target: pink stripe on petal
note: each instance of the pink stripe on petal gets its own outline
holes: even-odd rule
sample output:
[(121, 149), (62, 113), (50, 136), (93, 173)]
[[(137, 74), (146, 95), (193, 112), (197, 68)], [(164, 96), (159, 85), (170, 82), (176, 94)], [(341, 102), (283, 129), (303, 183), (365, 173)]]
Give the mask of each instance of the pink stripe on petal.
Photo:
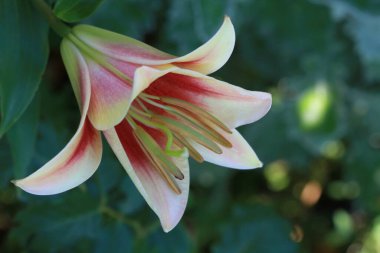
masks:
[(129, 37), (96, 27), (87, 25), (79, 25), (73, 28), (74, 34), (81, 40), (90, 46), (108, 56), (111, 58), (138, 64), (146, 64), (159, 62), (171, 59), (176, 57), (156, 49), (144, 43)]
[(189, 171), (187, 155), (179, 158), (173, 158), (173, 162), (177, 164), (184, 176), (183, 180), (174, 179), (183, 193), (177, 195), (167, 184), (160, 174), (153, 166), (140, 147), (137, 141), (132, 133), (132, 129), (126, 121), (122, 121), (115, 129), (111, 129), (104, 132), (106, 138), (112, 149), (138, 189), (149, 205), (159, 218), (162, 226), (166, 233), (175, 227), (183, 215), (187, 202), (189, 187)]
[(193, 71), (175, 68), (172, 68), (164, 71), (164, 75), (152, 82), (145, 92), (153, 95), (177, 98), (194, 104), (203, 108), (216, 117), (232, 129), (242, 125), (251, 123), (263, 117), (270, 109), (272, 101), (270, 93), (250, 91), (230, 84), (198, 73)]
[(96, 170), (99, 165), (101, 158), (102, 146), (100, 133), (94, 129), (88, 120), (81, 121), (81, 123), (76, 133), (63, 150), (41, 168), (26, 178), (14, 181), (15, 185), (30, 193), (40, 195), (49, 195), (63, 192), (73, 188), (86, 181)]
[(194, 142), (195, 141), (189, 140), (189, 141), (203, 157), (207, 161), (221, 166), (238, 169), (252, 169), (262, 167), (262, 164), (253, 150), (244, 138), (240, 134), (237, 130), (233, 129), (231, 134), (221, 132), (222, 135), (232, 144), (232, 148), (221, 147), (223, 154), (217, 154)]

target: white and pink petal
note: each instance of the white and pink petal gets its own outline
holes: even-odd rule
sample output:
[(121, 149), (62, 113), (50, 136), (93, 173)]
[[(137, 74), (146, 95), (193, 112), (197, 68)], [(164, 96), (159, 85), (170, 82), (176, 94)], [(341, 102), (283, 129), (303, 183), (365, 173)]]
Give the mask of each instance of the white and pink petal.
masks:
[(88, 25), (79, 25), (73, 28), (73, 33), (86, 44), (112, 59), (143, 65), (161, 65), (172, 64), (182, 68), (190, 69), (204, 74), (208, 74), (214, 72), (224, 65), (231, 55), (235, 44), (235, 32), (233, 26), (229, 17), (225, 17), (223, 24), (215, 35), (207, 42), (192, 52), (181, 57), (177, 57), (166, 53), (152, 47), (144, 43), (126, 36)]
[(233, 51), (235, 43), (235, 31), (230, 18), (226, 16), (222, 25), (217, 32), (211, 39), (201, 46), (192, 52), (184, 56), (173, 59), (172, 64), (182, 68), (188, 69), (202, 73), (207, 75), (216, 71), (220, 68), (227, 62), (231, 55)]
[(103, 54), (111, 58), (139, 64), (153, 64), (175, 58), (171, 55), (154, 48), (142, 42), (121, 34), (116, 33), (96, 27), (88, 25), (78, 25), (73, 28), (73, 34), (87, 45), (97, 50)]
[(60, 153), (42, 167), (32, 174), (22, 179), (13, 181), (17, 186), (30, 193), (41, 195), (47, 195), (61, 193), (77, 186), (85, 181), (95, 172), (99, 165), (102, 153), (102, 144), (100, 134), (91, 124), (86, 116), (88, 111), (91, 93), (89, 71), (85, 60), (76, 47), (69, 41), (64, 39), (61, 47), (63, 60), (68, 72), (79, 105), (81, 109), (81, 120), (77, 131), (69, 142)]
[(180, 157), (172, 158), (172, 160), (182, 172), (184, 179), (180, 180), (172, 178), (178, 186), (181, 192), (180, 194), (174, 192), (168, 185), (161, 175), (150, 161), (141, 148), (132, 132), (133, 130), (126, 121), (122, 121), (119, 125), (104, 132), (106, 138), (117, 157), (148, 204), (157, 215), (165, 232), (172, 230), (178, 223), (183, 215), (187, 203), (189, 188), (189, 172), (188, 157), (187, 153)]

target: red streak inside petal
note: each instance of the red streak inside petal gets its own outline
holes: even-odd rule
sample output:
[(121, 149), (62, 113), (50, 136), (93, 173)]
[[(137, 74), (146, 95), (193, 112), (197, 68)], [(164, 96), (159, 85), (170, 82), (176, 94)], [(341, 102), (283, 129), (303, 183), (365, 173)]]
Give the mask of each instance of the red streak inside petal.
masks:
[[(120, 124), (115, 127), (116, 132), (123, 147), (125, 152), (132, 164), (135, 169), (138, 168), (143, 169), (147, 171), (152, 169), (154, 166), (150, 163), (149, 159), (145, 154), (140, 145), (133, 134), (133, 130), (126, 120), (123, 120)], [(162, 133), (156, 130), (140, 125), (142, 128), (154, 138), (162, 148), (165, 144), (165, 138)]]
[[(66, 159), (60, 164), (56, 164), (57, 168), (51, 170), (51, 172), (44, 175), (43, 178), (48, 179), (51, 175), (55, 174), (59, 174), (67, 169), (71, 169), (75, 162), (81, 159), (85, 152), (90, 146), (94, 144), (96, 140), (100, 137), (98, 131), (94, 129), (87, 118), (83, 126), (81, 136), (73, 150), (67, 150), (70, 152)], [(39, 180), (43, 180), (40, 177)], [(94, 146), (93, 148), (98, 148)]]
[(133, 134), (133, 130), (126, 120), (123, 120), (121, 123), (116, 126), (115, 127), (116, 132), (122, 145), (125, 152), (128, 157), (134, 168), (135, 169), (139, 168), (143, 169), (149, 166), (150, 166), (149, 160), (148, 159), (144, 153), (140, 145)]
[(214, 89), (209, 85), (205, 85), (202, 79), (179, 74), (169, 73), (153, 82), (146, 91), (146, 93), (153, 95), (165, 97), (170, 97), (179, 99), (190, 102), (196, 104), (202, 103), (199, 100), (198, 94), (204, 96), (215, 96), (222, 95), (221, 93)]
[(69, 166), (79, 160), (85, 152), (88, 146), (90, 146), (95, 138), (97, 138), (98, 132), (91, 124), (87, 118), (86, 119), (83, 126), (82, 133), (82, 134), (78, 143), (74, 150), (73, 149), (72, 154), (68, 159), (62, 166), (62, 170), (64, 167)]

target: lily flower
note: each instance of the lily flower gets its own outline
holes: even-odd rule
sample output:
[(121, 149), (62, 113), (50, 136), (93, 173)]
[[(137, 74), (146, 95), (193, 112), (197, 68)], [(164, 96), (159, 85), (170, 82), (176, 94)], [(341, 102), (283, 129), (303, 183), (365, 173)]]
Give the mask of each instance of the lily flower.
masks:
[(32, 194), (46, 195), (64, 192), (86, 181), (95, 171), (100, 163), (102, 150), (101, 132), (141, 194), (160, 220), (164, 231), (170, 231), (180, 220), (186, 207), (189, 189), (189, 156), (200, 162), (206, 161), (227, 167), (239, 169), (261, 168), (262, 164), (250, 146), (235, 128), (258, 120), (267, 113), (271, 105), (271, 95), (263, 92), (250, 91), (207, 76), (225, 64), (232, 52), (235, 40), (234, 27), (227, 16), (223, 24), (216, 34), (206, 43), (194, 51), (182, 57), (176, 57), (160, 51), (134, 39), (87, 25), (79, 25), (73, 28), (71, 33), (64, 38), (61, 45), (61, 53), (81, 111), (81, 118), (78, 130), (64, 149), (44, 166), (26, 178), (13, 182), (19, 187)]

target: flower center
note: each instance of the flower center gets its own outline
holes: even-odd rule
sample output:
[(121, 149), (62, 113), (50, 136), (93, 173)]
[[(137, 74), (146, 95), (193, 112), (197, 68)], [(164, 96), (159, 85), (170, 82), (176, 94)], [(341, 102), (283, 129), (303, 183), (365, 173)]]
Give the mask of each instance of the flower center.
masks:
[[(232, 133), (229, 128), (214, 116), (203, 109), (191, 103), (176, 98), (153, 96), (142, 92), (134, 102), (131, 107), (126, 118), (133, 130), (133, 133), (143, 151), (150, 160), (154, 167), (160, 174), (172, 190), (178, 194), (182, 193), (173, 177), (181, 180), (185, 177), (174, 162), (175, 158), (182, 157), (187, 150), (190, 156), (198, 162), (202, 162), (205, 160), (193, 145), (199, 144), (213, 152), (219, 154), (223, 152), (220, 146), (229, 148), (233, 145), (219, 132)], [(150, 128), (160, 131), (165, 137), (165, 144), (163, 148), (157, 142), (148, 132), (144, 126)]]

